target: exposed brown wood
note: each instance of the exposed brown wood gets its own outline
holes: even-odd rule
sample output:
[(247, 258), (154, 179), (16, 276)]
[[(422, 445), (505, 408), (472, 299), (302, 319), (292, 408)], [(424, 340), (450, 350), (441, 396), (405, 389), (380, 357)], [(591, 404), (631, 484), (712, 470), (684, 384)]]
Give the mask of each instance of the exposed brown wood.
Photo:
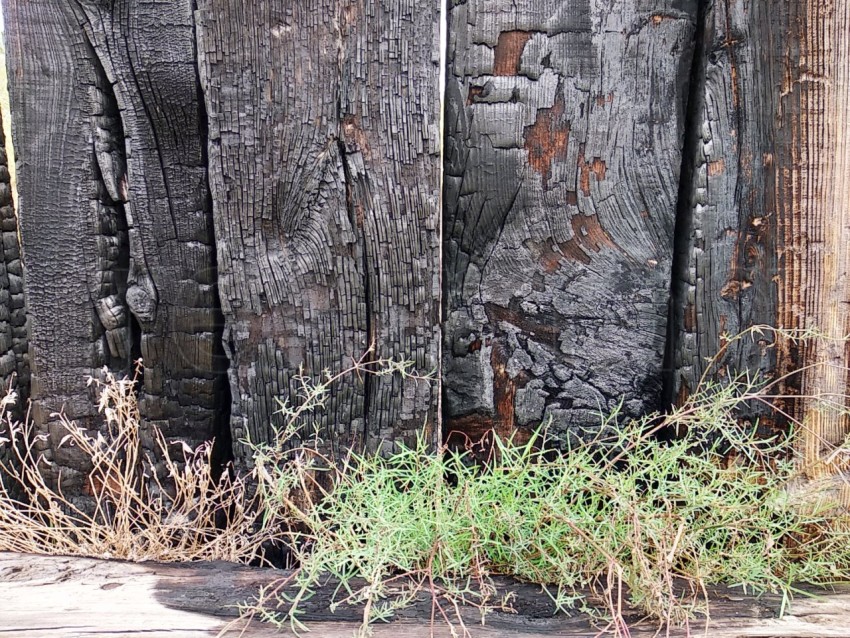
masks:
[[(231, 358), (232, 420), (234, 439), (270, 440), (272, 427), (282, 425), (275, 398), (295, 397), (299, 370), (315, 378), (325, 369), (340, 371), (375, 345), (374, 358), (391, 357), (413, 360), (421, 372), (436, 370), (439, 344), (439, 107), (436, 60), (438, 3), (423, 0), (357, 1), (310, 0), (306, 2), (199, 0), (197, 15), (200, 64), (210, 124), (209, 167), (219, 251), (219, 286), (226, 323), (225, 341)], [(372, 450), (395, 440), (411, 440), (424, 427), (434, 433), (437, 385), (390, 377), (351, 376), (338, 384), (325, 410), (316, 416), (324, 440), (346, 444), (358, 441)]]
[[(103, 561), (84, 558), (40, 556), (0, 553), (0, 635), (12, 635), (18, 638), (91, 638), (106, 634), (125, 637), (188, 638), (217, 635), (238, 613), (238, 605), (282, 572), (218, 563), (171, 565)], [(797, 597), (784, 619), (775, 618), (782, 604), (778, 596), (746, 597), (733, 590), (717, 590), (712, 596), (712, 617), (709, 623), (697, 620), (686, 628), (673, 628), (668, 635), (677, 637), (705, 635), (715, 638), (763, 637), (810, 638), (845, 637), (850, 623), (850, 590), (844, 587), (832, 592), (818, 592), (817, 598)], [(498, 585), (516, 591), (519, 614), (492, 613), (483, 627), (472, 609), (464, 617), (473, 638), (512, 636), (516, 638), (542, 638), (553, 636), (572, 638), (607, 635), (581, 615), (552, 617), (549, 598), (536, 587), (500, 580)], [(356, 629), (362, 610), (341, 608), (333, 615), (326, 609), (330, 586), (305, 603), (306, 621), (312, 635), (321, 638), (350, 637)], [(423, 638), (431, 636), (430, 601), (424, 600), (397, 621), (372, 626), (375, 637)], [(631, 637), (648, 638), (658, 636), (658, 627), (626, 611)], [(265, 638), (293, 635), (288, 631), (279, 632), (267, 626), (252, 624), (243, 635), (247, 638)], [(433, 628), (433, 636), (451, 636), (449, 629), (438, 621)], [(233, 624), (227, 636), (238, 636), (244, 624)]]
[[(705, 78), (695, 156), (691, 210), (692, 235), (686, 267), (680, 273), (686, 284), (679, 321), (681, 340), (677, 345), (675, 391), (680, 398), (693, 391), (706, 370), (706, 359), (723, 351), (709, 377), (727, 380), (744, 371), (756, 380), (767, 381), (791, 374), (775, 391), (821, 397), (781, 405), (792, 417), (805, 418), (804, 460), (813, 474), (821, 473), (817, 462), (823, 451), (842, 441), (849, 430), (841, 409), (848, 386), (846, 334), (850, 334), (850, 317), (844, 308), (850, 299), (850, 273), (847, 169), (850, 157), (845, 140), (850, 59), (845, 49), (850, 8), (846, 2), (797, 1), (774, 4), (721, 0), (711, 5), (706, 21)], [(768, 332), (726, 345), (724, 334), (733, 335), (761, 323), (791, 330), (818, 329), (824, 336), (797, 346)], [(772, 424), (765, 406), (754, 406), (749, 416), (761, 416), (764, 425)]]
[(843, 443), (850, 430), (846, 397), (850, 388), (849, 345), (845, 340), (850, 334), (850, 249), (850, 146), (848, 124), (850, 117), (850, 50), (850, 3), (845, 0), (808, 0), (801, 5), (800, 17), (794, 26), (799, 28), (799, 57), (792, 54), (786, 62), (786, 81), (780, 94), (782, 126), (790, 129), (792, 142), (790, 164), (790, 199), (782, 199), (784, 249), (780, 262), (782, 273), (779, 286), (780, 312), (792, 312), (797, 326), (818, 328), (823, 335), (805, 345), (805, 368), (802, 374), (802, 394), (815, 397), (804, 401), (801, 410), (805, 426), (803, 448), (804, 461), (810, 475), (817, 476), (832, 471), (822, 463), (834, 446)]
[(553, 434), (599, 426), (601, 416), (623, 399), (623, 415), (634, 416), (656, 407), (660, 394), (678, 183), (697, 1), (640, 3), (629, 1), (598, 4), (560, 0), (472, 0), (450, 3), (446, 123), (444, 239), (444, 390), (447, 437), (454, 429), (469, 435), (492, 428), (503, 434), (551, 421)]

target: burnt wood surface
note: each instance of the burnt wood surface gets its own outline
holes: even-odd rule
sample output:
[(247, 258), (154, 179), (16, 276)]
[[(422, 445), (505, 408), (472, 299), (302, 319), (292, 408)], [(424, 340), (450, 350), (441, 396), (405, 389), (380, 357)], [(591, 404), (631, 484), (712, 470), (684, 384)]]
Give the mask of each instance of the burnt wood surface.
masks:
[(30, 385), (27, 322), (23, 284), (23, 270), (20, 247), (18, 222), (13, 203), (11, 180), (7, 155), (5, 135), (0, 118), (0, 382), (3, 390), (13, 389), (17, 391), (19, 400), (15, 413), (20, 415), (27, 399)]
[(471, 0), (450, 3), (445, 165), (444, 256), (444, 373), (446, 432), (459, 431), (473, 436), (493, 427), (503, 435), (551, 420), (554, 432), (600, 427), (600, 413), (609, 413), (622, 398), (624, 415), (635, 416), (659, 406), (679, 176), (697, 9), (696, 1), (633, 2)]
[[(791, 151), (780, 121), (780, 91), (783, 76), (791, 71), (782, 48), (774, 44), (790, 37), (791, 3), (771, 7), (760, 3), (720, 0), (708, 7), (701, 35), (704, 43), (694, 99), (693, 141), (690, 191), (682, 208), (685, 257), (673, 293), (682, 312), (677, 318), (673, 387), (678, 402), (696, 390), (703, 375), (712, 380), (733, 378), (741, 372), (750, 372), (754, 379), (771, 380), (780, 370), (772, 333), (726, 343), (723, 335), (733, 336), (753, 325), (765, 324), (793, 328), (799, 325), (792, 315), (779, 316), (779, 268), (783, 243), (783, 218), (779, 207), (784, 182), (782, 154)], [(709, 370), (708, 360), (723, 348), (723, 353)], [(754, 414), (767, 412), (752, 405)]]
[(71, 449), (56, 446), (64, 434), (52, 415), (61, 409), (71, 418), (94, 424), (96, 408), (84, 381), (105, 366), (118, 373), (129, 373), (133, 359), (144, 358), (140, 406), (147, 423), (159, 426), (165, 433), (194, 443), (214, 437), (225, 384), (210, 202), (206, 174), (205, 121), (194, 60), (194, 33), (190, 0), (151, 3), (140, 0), (121, 0), (107, 4), (86, 1), (18, 0), (6, 8), (14, 146), (19, 150), (18, 183), (31, 339), (33, 419), (52, 437), (43, 443), (45, 457), (55, 474), (62, 470), (68, 493), (78, 492), (84, 464)]
[[(11, 179), (2, 122), (0, 117), (0, 385), (0, 397), (5, 396), (8, 390), (17, 391), (18, 400), (16, 404), (7, 406), (6, 416), (20, 419), (24, 413), (29, 390), (29, 360), (26, 310), (23, 286), (23, 271), (18, 232), (18, 224), (13, 203)], [(2, 445), (0, 451), (0, 464), (6, 463), (11, 459), (9, 447)], [(0, 438), (8, 438), (5, 423), (0, 421)], [(0, 470), (0, 480), (4, 479)]]
[[(280, 571), (244, 567), (226, 563), (199, 563), (175, 565), (115, 562), (83, 558), (0, 553), (0, 632), (22, 638), (86, 638), (105, 635), (154, 638), (216, 636), (242, 636), (253, 638), (294, 635), (256, 622), (246, 628), (243, 621), (232, 622), (238, 614), (238, 606), (285, 573)], [(816, 597), (796, 596), (784, 618), (777, 618), (783, 602), (779, 596), (748, 597), (731, 588), (711, 591), (711, 621), (698, 618), (687, 627), (674, 627), (660, 634), (678, 637), (704, 635), (715, 638), (752, 637), (821, 638), (846, 636), (850, 620), (850, 593), (845, 586), (831, 591), (809, 590)], [(496, 582), (500, 592), (514, 591), (513, 605), (518, 613), (491, 612), (483, 626), (475, 609), (461, 610), (471, 638), (512, 636), (518, 638), (614, 636), (604, 622), (591, 623), (586, 615), (553, 615), (551, 600), (536, 587), (500, 579)], [(327, 608), (334, 590), (330, 584), (304, 603), (304, 620), (312, 635), (322, 638), (351, 637), (362, 618), (362, 609), (339, 607), (334, 614)], [(373, 624), (374, 636), (417, 638), (453, 635), (439, 616), (431, 627), (431, 602), (427, 596), (392, 622)], [(644, 638), (659, 636), (659, 626), (624, 607), (629, 636)]]
[[(337, 373), (376, 346), (366, 361), (382, 358), (412, 360), (421, 374), (437, 370), (439, 349), (439, 182), (438, 4), (429, 0), (287, 2), (282, 0), (235, 3), (228, 0), (199, 0), (197, 13), (200, 66), (210, 125), (209, 164), (219, 259), (219, 286), (226, 323), (225, 342), (231, 365), (233, 439), (270, 440), (270, 427), (283, 425), (275, 399), (295, 395), (297, 374), (319, 377), (325, 368)], [(393, 376), (378, 377), (351, 375), (338, 383), (325, 409), (317, 416), (324, 440), (364, 443), (370, 451), (399, 439), (410, 443), (423, 428), (435, 434), (437, 385)]]
[[(690, 191), (682, 209), (681, 264), (673, 289), (675, 304), (682, 312), (674, 321), (673, 395), (679, 402), (696, 389), (703, 374), (712, 380), (729, 380), (744, 372), (761, 383), (782, 379), (773, 393), (811, 395), (810, 399), (778, 405), (792, 418), (805, 418), (803, 443), (808, 469), (818, 475), (820, 453), (843, 441), (848, 431), (847, 415), (841, 411), (848, 385), (846, 336), (850, 331), (846, 304), (850, 296), (850, 263), (846, 174), (850, 153), (846, 139), (850, 58), (846, 52), (850, 4), (802, 0), (770, 4), (749, 1), (721, 0), (707, 4), (701, 38), (704, 43), (692, 100), (696, 107), (692, 128)], [(769, 331), (728, 344), (723, 338), (761, 324), (792, 330), (817, 330), (823, 336), (796, 344)], [(777, 423), (765, 405), (755, 405), (746, 416), (759, 417), (767, 430)], [(722, 350), (723, 354), (708, 371), (706, 360)]]
[[(95, 410), (81, 382), (93, 370), (107, 363), (109, 355), (103, 326), (94, 320), (96, 301), (119, 295), (126, 286), (127, 234), (125, 217), (100, 178), (94, 139), (98, 121), (110, 119), (102, 109), (97, 67), (92, 62), (91, 50), (70, 4), (38, 1), (21, 3), (11, 2), (5, 7), (13, 138), (19, 160), (17, 169), (21, 234), (26, 270), (26, 293), (31, 332), (29, 348), (32, 368), (33, 415), (48, 432), (52, 424), (50, 414), (63, 407), (72, 418), (93, 418)], [(57, 474), (59, 464), (83, 470), (81, 463), (56, 448), (61, 433), (55, 432), (52, 440), (42, 442), (44, 459)], [(83, 481), (70, 469), (65, 475), (70, 493), (80, 492)], [(124, 275), (115, 273), (121, 260), (125, 261)]]
[[(412, 359), (420, 372), (436, 372), (436, 382), (353, 375), (339, 382), (316, 421), (327, 442), (389, 448), (421, 431), (438, 440), (441, 400), (445, 439), (477, 438), (492, 428), (506, 437), (546, 422), (561, 440), (597, 426), (620, 401), (626, 418), (682, 400), (696, 388), (709, 356), (724, 348), (723, 336), (763, 323), (790, 329), (819, 328), (825, 336), (804, 345), (775, 345), (771, 334), (726, 347), (715, 373), (719, 379), (744, 371), (767, 381), (814, 363), (777, 389), (830, 398), (845, 393), (850, 275), (845, 95), (850, 69), (846, 44), (849, 3), (794, 0), (775, 7), (751, 0), (470, 0), (449, 2), (443, 145), (441, 149), (439, 3), (422, 0), (332, 0), (231, 2), (227, 0), (10, 0), (5, 12), (14, 140), (19, 156), (21, 267), (13, 219), (0, 179), (3, 267), (0, 271), (0, 378), (16, 370), (42, 432), (45, 463), (77, 492), (86, 468), (72, 450), (58, 447), (57, 409), (94, 426), (98, 417), (84, 378), (104, 367), (127, 373), (134, 358), (144, 358), (140, 403), (145, 422), (192, 443), (216, 436), (225, 457), (242, 437), (266, 441), (281, 422), (276, 401), (297, 392), (297, 375), (337, 371), (363, 356)], [(809, 461), (847, 434), (847, 415), (818, 400), (781, 405), (794, 416), (807, 415)]]
[[(144, 358), (140, 405), (145, 422), (192, 444), (216, 436), (226, 457), (233, 439), (270, 440), (278, 398), (294, 397), (299, 372), (314, 377), (345, 368), (375, 346), (368, 358), (412, 359), (421, 373), (436, 372), (439, 356), (439, 90), (438, 6), (429, 2), (358, 3), (269, 1), (254, 3), (122, 0), (106, 4), (92, 1), (20, 0), (8, 5), (7, 28), (15, 145), (20, 151), (19, 185), (23, 243), (29, 259), (26, 283), (32, 334), (34, 420), (52, 437), (41, 444), (54, 474), (65, 468), (66, 488), (77, 493), (85, 463), (57, 445), (63, 434), (52, 415), (61, 409), (71, 418), (94, 424), (96, 410), (84, 380), (105, 366), (118, 373), (130, 373), (133, 359)], [(320, 417), (325, 440), (378, 448), (384, 441), (412, 440), (423, 427), (436, 436), (437, 383), (353, 375), (340, 383)]]

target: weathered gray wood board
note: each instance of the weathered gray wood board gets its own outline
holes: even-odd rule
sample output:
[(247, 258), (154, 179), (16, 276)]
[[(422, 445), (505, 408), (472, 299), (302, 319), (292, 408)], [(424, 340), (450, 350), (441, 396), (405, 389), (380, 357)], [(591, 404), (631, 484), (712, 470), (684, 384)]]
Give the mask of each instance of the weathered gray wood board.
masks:
[[(374, 358), (390, 357), (413, 360), (422, 373), (436, 370), (439, 350), (439, 185), (438, 4), (429, 0), (353, 1), (310, 0), (306, 2), (199, 0), (197, 13), (200, 68), (209, 121), (209, 170), (218, 245), (219, 287), (226, 324), (225, 341), (231, 362), (232, 428), (235, 440), (249, 434), (253, 441), (270, 440), (272, 427), (282, 425), (275, 399), (294, 395), (302, 365), (306, 376), (344, 369), (375, 344)], [(435, 426), (437, 386), (398, 378), (351, 375), (336, 386), (325, 410), (316, 416), (326, 441), (361, 442), (372, 450), (383, 441), (412, 440), (416, 432)]]
[[(258, 638), (293, 635), (253, 623), (242, 635), (243, 623), (234, 623), (226, 633), (221, 633), (238, 613), (238, 605), (282, 573), (221, 563), (172, 565), (111, 562), (84, 558), (37, 556), (0, 552), (0, 634), (24, 638), (91, 638), (98, 636), (165, 638), (190, 638), (219, 635)], [(792, 605), (790, 614), (781, 619), (775, 618), (780, 607), (779, 597), (747, 598), (727, 590), (714, 597), (710, 623), (696, 621), (688, 628), (671, 629), (670, 637), (705, 635), (715, 638), (763, 637), (810, 638), (846, 637), (850, 619), (850, 591), (844, 588), (815, 598), (799, 597)], [(515, 603), (525, 606), (525, 614), (491, 614), (483, 627), (476, 621), (473, 609), (465, 619), (472, 638), (512, 636), (516, 638), (541, 638), (552, 636), (571, 638), (610, 635), (589, 624), (584, 616), (550, 618), (532, 610), (545, 608), (551, 601), (535, 587), (515, 584), (520, 593)], [(447, 627), (438, 621), (430, 632), (430, 604), (426, 601), (404, 620), (374, 625), (373, 636), (416, 638), (451, 635)], [(355, 632), (358, 610), (340, 610), (333, 616), (311, 599), (306, 621), (311, 635), (320, 638), (349, 638)], [(646, 638), (658, 636), (658, 627), (628, 614), (630, 636)]]
[(220, 320), (215, 288), (216, 270), (205, 162), (204, 119), (194, 62), (194, 37), (190, 0), (155, 2), (124, 0), (111, 3), (16, 0), (6, 6), (9, 71), (15, 147), (20, 150), (18, 173), (21, 227), (26, 269), (26, 289), (31, 325), (33, 418), (53, 436), (44, 448), (55, 472), (64, 465), (67, 493), (79, 492), (82, 462), (57, 444), (62, 435), (50, 414), (62, 408), (70, 418), (89, 420), (96, 410), (84, 380), (104, 365), (119, 373), (129, 371), (131, 359), (143, 356), (145, 363), (141, 407), (144, 417), (167, 433), (195, 442), (212, 437), (224, 383), (220, 354)]
[[(712, 378), (731, 378), (742, 371), (766, 381), (806, 368), (777, 387), (776, 392), (815, 394), (828, 401), (847, 393), (847, 349), (843, 337), (850, 332), (846, 303), (850, 297), (850, 264), (846, 175), (850, 157), (846, 140), (847, 94), (850, 65), (846, 44), (850, 3), (823, 3), (815, 0), (775, 3), (722, 0), (709, 4), (705, 25), (704, 78), (694, 154), (691, 232), (678, 327), (675, 392), (681, 398), (694, 391), (709, 358), (721, 349), (724, 332), (733, 335), (759, 323), (792, 330), (818, 328), (826, 337), (799, 345), (774, 343), (774, 334), (742, 340), (730, 345), (712, 373)], [(848, 431), (847, 416), (815, 399), (781, 406), (794, 416), (807, 415), (807, 461), (816, 459), (821, 446), (842, 442)]]
[(445, 333), (444, 344), (445, 430), (475, 434), (492, 427), (504, 435), (552, 419), (556, 432), (583, 427), (598, 428), (601, 412), (608, 413), (622, 397), (625, 415), (637, 415), (659, 402), (687, 92), (697, 10), (696, 0), (659, 2), (519, 1), (471, 0), (451, 3), (446, 121), (444, 241)]

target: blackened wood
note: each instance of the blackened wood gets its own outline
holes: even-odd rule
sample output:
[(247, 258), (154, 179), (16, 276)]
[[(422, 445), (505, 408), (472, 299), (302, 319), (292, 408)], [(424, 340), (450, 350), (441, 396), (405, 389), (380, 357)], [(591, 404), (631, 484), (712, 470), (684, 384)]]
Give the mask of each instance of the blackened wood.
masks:
[(6, 139), (0, 118), (0, 241), (0, 325), (0, 383), (3, 389), (14, 389), (19, 397), (16, 414), (20, 415), (23, 411), (29, 390), (29, 363), (27, 325), (18, 222), (13, 202), (11, 181), (6, 148)]
[[(200, 67), (209, 120), (209, 168), (218, 245), (219, 287), (226, 324), (225, 340), (231, 360), (232, 424), (234, 439), (270, 440), (273, 427), (283, 425), (276, 398), (297, 402), (298, 373), (318, 378), (326, 368), (337, 373), (375, 345), (373, 358), (392, 357), (413, 360), (420, 371), (435, 370), (438, 358), (439, 254), (439, 117), (437, 49), (438, 4), (427, 0), (349, 1), (313, 0), (295, 3), (276, 0), (236, 3), (225, 0), (199, 0), (197, 14)], [(373, 378), (351, 375), (337, 384), (325, 410), (315, 416), (325, 441), (380, 446), (383, 441), (409, 440), (423, 428), (433, 433), (437, 386), (396, 377)]]
[(112, 3), (19, 0), (9, 4), (7, 16), (8, 57), (14, 140), (20, 159), (18, 175), (28, 303), (31, 316), (33, 418), (52, 438), (44, 442), (46, 457), (56, 473), (62, 466), (67, 494), (78, 493), (85, 461), (57, 443), (65, 435), (51, 414), (61, 409), (71, 418), (93, 424), (96, 410), (84, 381), (103, 366), (122, 373), (130, 372), (132, 360), (142, 355), (145, 361), (141, 407), (147, 422), (158, 425), (168, 436), (180, 436), (191, 443), (210, 438), (226, 392), (215, 284), (215, 251), (205, 165), (205, 123), (194, 60), (194, 35), (190, 0), (155, 2), (124, 0)]
[[(12, 187), (2, 117), (0, 117), (0, 385), (0, 397), (5, 397), (7, 392), (14, 390), (17, 394), (17, 403), (7, 406), (4, 416), (19, 419), (24, 415), (29, 391), (29, 365), (27, 321), (23, 284), (23, 273), (19, 241), (18, 224), (12, 196)], [(0, 465), (7, 463), (12, 459), (8, 445), (0, 445)], [(5, 419), (0, 422), (0, 439), (8, 437)], [(0, 481), (4, 481), (3, 471), (0, 469)]]
[[(101, 112), (96, 66), (92, 62), (92, 52), (69, 4), (38, 0), (10, 2), (5, 7), (8, 70), (13, 136), (18, 161), (17, 182), (23, 251), (26, 268), (26, 294), (30, 319), (31, 395), (34, 401), (33, 415), (48, 432), (54, 423), (49, 414), (63, 408), (71, 418), (91, 418), (96, 410), (85, 390), (85, 377), (108, 361), (103, 330), (94, 318), (96, 300), (117, 293), (123, 278), (114, 274), (126, 233), (121, 224), (119, 208), (108, 194), (98, 172), (94, 141), (97, 113)], [(40, 441), (45, 461), (58, 474), (58, 464), (84, 471), (81, 461), (54, 449), (62, 434), (55, 430), (53, 441)], [(63, 473), (69, 493), (80, 492), (83, 483), (78, 471), (70, 470)], [(112, 252), (113, 268), (102, 263), (104, 252)], [(107, 272), (113, 273), (110, 282), (94, 275)]]
[[(680, 400), (694, 390), (706, 369), (706, 359), (723, 349), (723, 355), (706, 375), (713, 380), (734, 378), (740, 372), (765, 383), (792, 374), (773, 389), (778, 393), (820, 395), (814, 399), (780, 404), (790, 417), (806, 418), (804, 450), (808, 467), (815, 473), (820, 452), (844, 440), (848, 430), (846, 415), (839, 410), (848, 386), (845, 336), (850, 332), (850, 321), (844, 307), (850, 297), (850, 266), (846, 172), (850, 157), (845, 132), (850, 61), (845, 46), (850, 9), (848, 2), (825, 3), (803, 0), (773, 4), (719, 0), (707, 15), (704, 101), (695, 156), (692, 234), (688, 267), (677, 360), (676, 389)], [(791, 330), (817, 328), (824, 336), (798, 345), (767, 332), (725, 346), (723, 334), (733, 335), (760, 323)], [(772, 424), (771, 415), (760, 414), (763, 423)], [(753, 410), (752, 417), (766, 410)]]
[(623, 400), (623, 415), (635, 416), (655, 407), (659, 401), (687, 91), (697, 12), (696, 1), (632, 2), (470, 0), (451, 3), (446, 115), (444, 265), (446, 317), (444, 346), (445, 430), (476, 436), (492, 427), (503, 435), (550, 421), (557, 434), (580, 428), (598, 429), (602, 416)]
[[(698, 117), (694, 123), (698, 135), (694, 151), (693, 187), (690, 194), (691, 232), (686, 266), (678, 275), (685, 284), (674, 365), (674, 399), (680, 402), (697, 389), (704, 374), (712, 381), (734, 378), (738, 373), (749, 372), (754, 380), (769, 380), (778, 371), (774, 338), (771, 333), (726, 343), (724, 335), (733, 336), (756, 324), (775, 325), (777, 308), (778, 229), (776, 148), (778, 143), (775, 122), (779, 107), (775, 85), (782, 75), (782, 48), (778, 43), (786, 38), (792, 3), (770, 6), (755, 2), (738, 3), (721, 0), (710, 5), (706, 13), (704, 59), (697, 62), (704, 68)], [(746, 416), (768, 416), (767, 406), (754, 405)], [(709, 368), (709, 359), (717, 359)]]
[[(192, 0), (122, 0), (107, 4), (86, 0), (79, 0), (77, 16), (111, 87), (120, 115), (115, 146), (125, 149), (128, 246), (127, 285), (123, 301), (132, 318), (131, 335), (138, 329), (138, 353), (145, 363), (140, 408), (146, 424), (159, 427), (166, 436), (179, 436), (192, 444), (218, 435), (229, 443), (227, 364), (221, 342), (223, 324), (217, 293), (216, 250), (206, 163), (206, 115), (201, 97), (195, 57), (195, 35)], [(109, 175), (110, 169), (121, 171), (122, 160), (106, 159), (103, 150), (98, 155), (98, 164), (108, 190), (113, 182), (121, 189), (121, 174)], [(107, 321), (98, 306), (98, 318), (106, 327)]]

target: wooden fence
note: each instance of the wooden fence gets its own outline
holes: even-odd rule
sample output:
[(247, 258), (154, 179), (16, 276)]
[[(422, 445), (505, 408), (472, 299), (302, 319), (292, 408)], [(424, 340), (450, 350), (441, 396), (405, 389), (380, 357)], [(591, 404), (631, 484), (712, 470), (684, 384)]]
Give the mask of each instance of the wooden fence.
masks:
[[(772, 334), (729, 344), (718, 369), (776, 379), (788, 374), (783, 393), (845, 395), (850, 223), (848, 120), (850, 0), (449, 0), (447, 8), (433, 0), (7, 0), (6, 43), (18, 181), (21, 259), (5, 181), (0, 187), (4, 273), (0, 274), (0, 371), (33, 400), (33, 417), (54, 438), (44, 446), (58, 466), (75, 467), (73, 455), (58, 449), (52, 413), (61, 408), (77, 420), (96, 418), (84, 377), (104, 366), (125, 372), (140, 355), (144, 361), (141, 408), (148, 421), (187, 441), (268, 439), (278, 399), (295, 391), (298, 373), (342, 368), (375, 345), (371, 358), (402, 357), (437, 375), (432, 384), (392, 377), (344, 378), (321, 416), (326, 439), (376, 448), (426, 430), (436, 436), (522, 433), (549, 419), (556, 434), (593, 426), (622, 399), (626, 418), (669, 405), (692, 392), (724, 336), (761, 323), (792, 330), (818, 328), (823, 337), (799, 346), (774, 344)], [(811, 456), (848, 434), (846, 416), (811, 399), (788, 408), (808, 419)]]

